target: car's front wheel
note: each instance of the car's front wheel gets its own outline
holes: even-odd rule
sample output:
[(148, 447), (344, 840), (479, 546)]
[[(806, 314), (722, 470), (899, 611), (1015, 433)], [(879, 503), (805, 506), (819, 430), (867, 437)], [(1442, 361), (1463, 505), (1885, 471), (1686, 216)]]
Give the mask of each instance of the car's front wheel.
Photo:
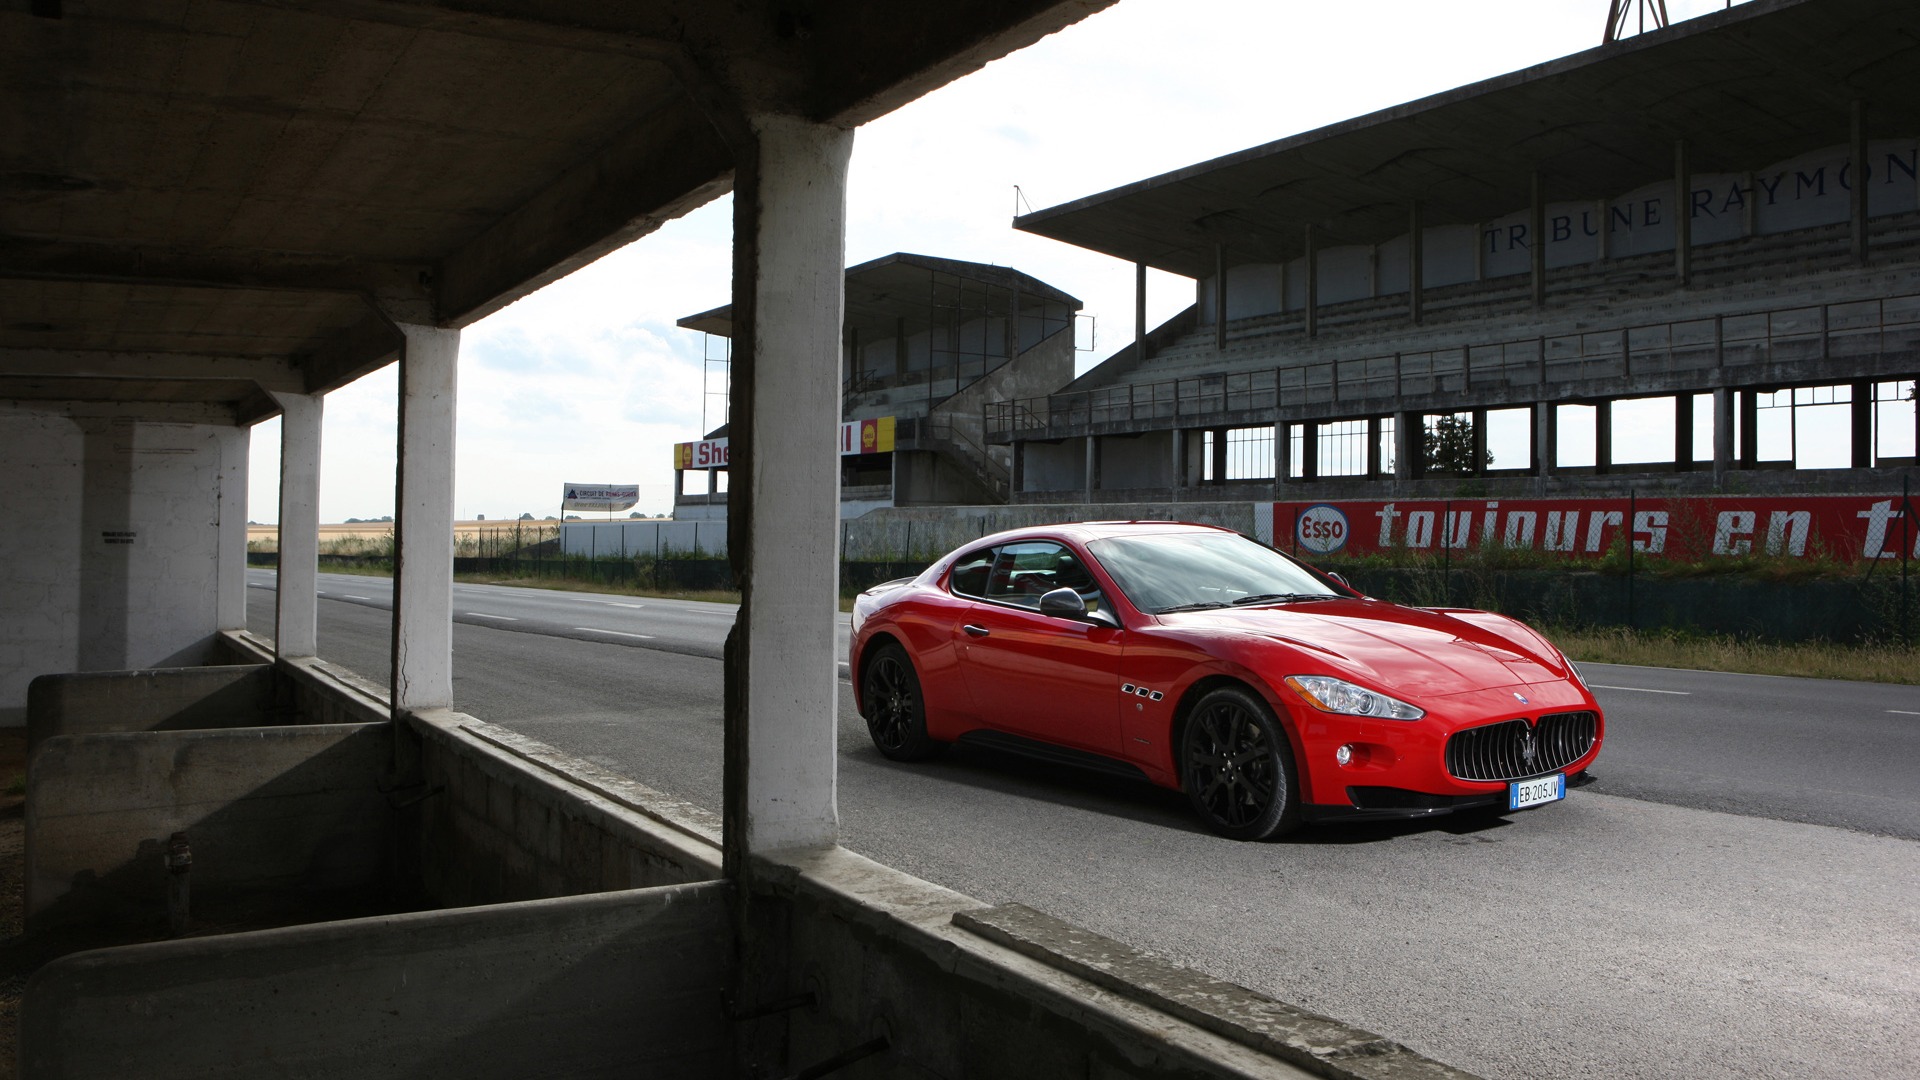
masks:
[(928, 737), (920, 684), (910, 659), (900, 645), (889, 643), (882, 646), (867, 665), (863, 678), (861, 698), (864, 716), (873, 742), (883, 755), (894, 760), (908, 761), (925, 759), (938, 753), (942, 745)]
[(1232, 840), (1258, 840), (1285, 832), (1299, 824), (1300, 812), (1292, 754), (1284, 734), (1268, 706), (1248, 689), (1229, 685), (1211, 691), (1195, 704), (1184, 730), (1180, 750), (1182, 784), (1195, 811), (1212, 830)]

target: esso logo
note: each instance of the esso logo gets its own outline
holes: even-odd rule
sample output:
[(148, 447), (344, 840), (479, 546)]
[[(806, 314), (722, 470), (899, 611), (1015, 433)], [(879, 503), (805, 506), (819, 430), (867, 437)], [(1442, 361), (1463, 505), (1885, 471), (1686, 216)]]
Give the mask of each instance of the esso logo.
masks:
[(1325, 555), (1339, 551), (1346, 545), (1349, 533), (1349, 523), (1345, 514), (1335, 506), (1319, 504), (1306, 509), (1299, 514), (1296, 524), (1296, 538), (1299, 546), (1314, 554)]

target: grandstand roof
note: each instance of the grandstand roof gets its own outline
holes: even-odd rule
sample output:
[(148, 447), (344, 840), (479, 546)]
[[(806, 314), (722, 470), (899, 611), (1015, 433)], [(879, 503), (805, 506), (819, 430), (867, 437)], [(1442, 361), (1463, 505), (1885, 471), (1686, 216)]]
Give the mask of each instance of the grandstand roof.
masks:
[(1190, 277), (1212, 276), (1215, 244), (1224, 245), (1228, 264), (1290, 260), (1304, 252), (1305, 225), (1314, 225), (1319, 246), (1378, 243), (1408, 232), (1410, 204), (1418, 199), (1427, 225), (1482, 222), (1528, 206), (1536, 170), (1551, 201), (1612, 197), (1675, 174), (1675, 141), (1685, 138), (1695, 174), (1746, 170), (1850, 138), (1852, 101), (1867, 101), (1868, 136), (1913, 135), (1920, 126), (1920, 5), (1872, 0), (1753, 0), (1728, 10), (1250, 149), (1014, 219), (1017, 228)]
[[(952, 301), (936, 293), (932, 278), (941, 274), (950, 279), (1017, 291), (1024, 297), (1061, 302), (1077, 312), (1082, 301), (1021, 271), (1006, 267), (899, 252), (850, 267), (846, 272), (846, 324), (853, 325), (893, 324), (904, 318), (909, 332), (916, 332), (936, 321), (945, 324), (942, 304)], [(732, 334), (731, 304), (678, 319), (677, 325), (725, 337)]]

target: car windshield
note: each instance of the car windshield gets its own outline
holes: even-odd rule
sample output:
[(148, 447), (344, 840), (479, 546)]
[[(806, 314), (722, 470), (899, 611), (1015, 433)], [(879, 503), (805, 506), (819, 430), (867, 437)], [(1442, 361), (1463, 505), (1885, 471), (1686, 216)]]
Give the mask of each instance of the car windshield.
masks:
[(1160, 533), (1099, 539), (1087, 546), (1126, 596), (1142, 611), (1156, 614), (1260, 603), (1325, 599), (1340, 595), (1303, 567), (1275, 551), (1233, 533)]

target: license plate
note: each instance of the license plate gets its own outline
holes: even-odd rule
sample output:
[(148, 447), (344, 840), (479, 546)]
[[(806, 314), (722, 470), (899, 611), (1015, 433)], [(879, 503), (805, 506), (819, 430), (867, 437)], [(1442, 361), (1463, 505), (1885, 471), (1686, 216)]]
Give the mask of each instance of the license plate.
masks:
[(1565, 799), (1566, 792), (1564, 772), (1548, 776), (1509, 783), (1509, 809), (1520, 809)]

